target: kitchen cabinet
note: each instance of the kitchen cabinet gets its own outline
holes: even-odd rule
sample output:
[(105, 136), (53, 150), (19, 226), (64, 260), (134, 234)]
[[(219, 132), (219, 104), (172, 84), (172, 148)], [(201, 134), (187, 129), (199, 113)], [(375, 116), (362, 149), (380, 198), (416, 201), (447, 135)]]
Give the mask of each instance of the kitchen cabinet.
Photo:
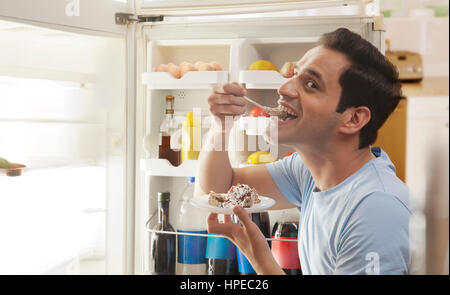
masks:
[[(434, 77), (432, 78), (426, 78), (418, 83), (404, 83), (402, 86), (403, 95), (406, 99), (401, 100), (398, 106), (380, 129), (378, 133), (377, 141), (372, 146), (380, 146), (389, 156), (396, 168), (397, 175), (402, 181), (406, 182), (407, 129), (412, 129), (408, 122), (417, 117), (417, 113), (428, 114), (435, 114), (430, 117), (436, 117), (439, 111), (445, 111), (445, 96), (448, 104), (449, 82), (448, 77)], [(436, 97), (443, 97), (443, 99), (432, 100)], [(409, 105), (413, 99), (414, 101), (413, 105)], [(423, 119), (425, 116), (418, 115)]]
[(379, 130), (377, 139), (373, 146), (380, 146), (388, 155), (395, 166), (397, 176), (403, 181), (405, 181), (405, 175), (406, 133), (407, 111), (407, 99), (402, 99), (397, 107), (385, 123)]

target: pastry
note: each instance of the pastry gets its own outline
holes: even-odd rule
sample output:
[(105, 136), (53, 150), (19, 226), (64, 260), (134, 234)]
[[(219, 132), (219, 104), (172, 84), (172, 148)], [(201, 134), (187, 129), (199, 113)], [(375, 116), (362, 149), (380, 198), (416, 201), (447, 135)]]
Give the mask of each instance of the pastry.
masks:
[(208, 202), (211, 205), (223, 208), (232, 208), (237, 205), (239, 205), (245, 208), (249, 208), (256, 204), (262, 202), (259, 198), (258, 194), (255, 189), (245, 184), (240, 184), (231, 187), (228, 193), (218, 193), (211, 191), (209, 195)]

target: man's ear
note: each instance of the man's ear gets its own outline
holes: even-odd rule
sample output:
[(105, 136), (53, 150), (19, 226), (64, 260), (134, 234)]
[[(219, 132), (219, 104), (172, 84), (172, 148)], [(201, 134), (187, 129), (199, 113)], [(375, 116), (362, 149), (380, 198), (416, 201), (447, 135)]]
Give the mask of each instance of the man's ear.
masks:
[(345, 110), (342, 118), (343, 120), (339, 129), (339, 131), (345, 134), (353, 134), (358, 132), (370, 121), (371, 117), (371, 113), (368, 107), (362, 106), (358, 107), (352, 107)]

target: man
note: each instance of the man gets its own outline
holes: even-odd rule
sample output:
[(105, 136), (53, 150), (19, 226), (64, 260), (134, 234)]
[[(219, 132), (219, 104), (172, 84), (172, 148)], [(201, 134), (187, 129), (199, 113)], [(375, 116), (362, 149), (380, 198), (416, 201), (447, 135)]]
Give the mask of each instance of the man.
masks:
[[(273, 197), (277, 203), (270, 209), (284, 209), (296, 207), (300, 209), (299, 254), (303, 274), (407, 274), (409, 270), (409, 251), (408, 222), (410, 214), (407, 187), (395, 176), (395, 169), (388, 157), (381, 149), (369, 147), (376, 139), (378, 130), (396, 107), (401, 97), (400, 83), (395, 69), (375, 47), (358, 35), (346, 29), (340, 29), (322, 36), (318, 46), (308, 51), (296, 64), (294, 77), (280, 87), (278, 103), (290, 109), (294, 115), (288, 120), (279, 122), (278, 142), (294, 148), (296, 152), (291, 156), (270, 164), (243, 168), (232, 168), (226, 151), (204, 149), (200, 154), (199, 184), (203, 191), (224, 192), (237, 183), (245, 183), (256, 189), (260, 195)], [(241, 221), (242, 226), (231, 222), (230, 216), (225, 216), (225, 223), (218, 223), (217, 214), (210, 214), (208, 220), (208, 230), (212, 233), (222, 234), (235, 243), (246, 256), (258, 274), (284, 274), (275, 260), (262, 234), (242, 207), (235, 207), (233, 211)], [(222, 91), (213, 92), (209, 98), (210, 110), (216, 120), (209, 134), (208, 143), (224, 139), (228, 132), (224, 117), (241, 115), (246, 111), (245, 89), (235, 83), (224, 84)]]

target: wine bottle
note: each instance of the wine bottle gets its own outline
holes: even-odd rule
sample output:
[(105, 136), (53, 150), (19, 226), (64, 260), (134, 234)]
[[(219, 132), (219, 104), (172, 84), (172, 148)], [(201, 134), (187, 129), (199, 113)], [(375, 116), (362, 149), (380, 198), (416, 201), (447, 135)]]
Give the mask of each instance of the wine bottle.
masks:
[[(176, 262), (175, 257), (176, 236), (171, 234), (157, 233), (153, 232), (151, 236), (150, 253), (151, 260), (150, 265), (150, 273), (156, 275), (174, 275)], [(175, 231), (169, 222), (169, 212), (170, 192), (158, 192), (158, 224), (152, 229), (160, 231)]]

